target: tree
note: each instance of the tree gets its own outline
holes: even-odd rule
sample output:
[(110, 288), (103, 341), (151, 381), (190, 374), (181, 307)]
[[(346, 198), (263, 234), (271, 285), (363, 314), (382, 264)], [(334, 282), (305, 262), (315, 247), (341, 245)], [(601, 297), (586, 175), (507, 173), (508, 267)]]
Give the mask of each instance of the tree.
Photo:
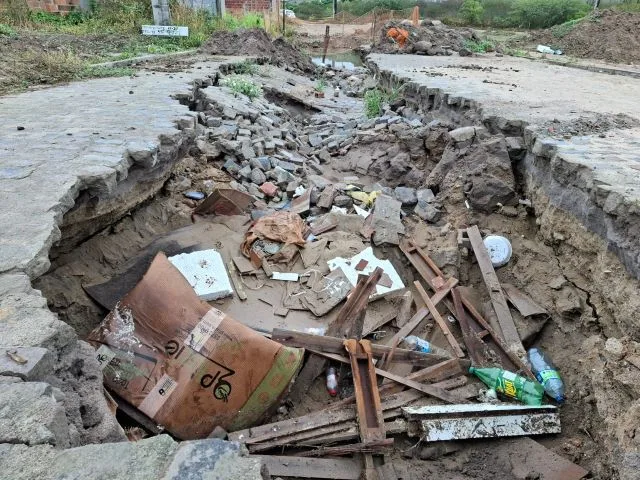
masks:
[(482, 4), (477, 0), (464, 0), (464, 1), (459, 11), (460, 15), (466, 22), (470, 24), (477, 25), (481, 23), (484, 11)]

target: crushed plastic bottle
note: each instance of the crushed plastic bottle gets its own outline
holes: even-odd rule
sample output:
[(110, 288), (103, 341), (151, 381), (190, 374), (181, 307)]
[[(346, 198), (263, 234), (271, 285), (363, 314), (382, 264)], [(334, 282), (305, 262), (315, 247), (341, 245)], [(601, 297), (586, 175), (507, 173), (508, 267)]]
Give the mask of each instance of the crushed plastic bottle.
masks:
[(497, 392), (509, 397), (519, 400), (528, 405), (538, 406), (542, 404), (542, 400), (544, 396), (544, 390), (541, 384), (511, 372), (498, 368), (480, 368), (470, 367), (469, 372), (477, 377), (490, 388), (494, 388)]
[(337, 378), (336, 371), (334, 367), (329, 367), (327, 371), (326, 380), (326, 385), (328, 393), (333, 397), (337, 396), (338, 390), (338, 383)]
[(538, 348), (531, 348), (527, 353), (527, 355), (532, 371), (538, 380), (542, 385), (546, 394), (561, 404), (565, 401), (565, 393), (564, 384), (557, 370), (547, 355)]
[(407, 349), (411, 350), (418, 351), (425, 353), (431, 353), (446, 357), (452, 356), (447, 351), (443, 349), (433, 345), (428, 341), (414, 335), (411, 335), (404, 338), (403, 342)]

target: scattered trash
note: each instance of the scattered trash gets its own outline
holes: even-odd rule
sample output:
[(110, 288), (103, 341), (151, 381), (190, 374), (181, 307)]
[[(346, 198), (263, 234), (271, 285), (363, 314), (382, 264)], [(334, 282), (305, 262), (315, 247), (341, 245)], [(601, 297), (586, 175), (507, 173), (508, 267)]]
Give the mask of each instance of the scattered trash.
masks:
[(434, 353), (446, 357), (451, 355), (445, 350), (433, 345), (428, 341), (418, 337), (414, 335), (411, 335), (406, 337), (402, 340), (407, 349), (411, 350), (420, 351), (426, 353)]
[(349, 214), (346, 208), (340, 207), (333, 205), (331, 209), (332, 214), (333, 213), (337, 213), (345, 215)]
[(551, 47), (544, 45), (539, 45), (541, 44), (537, 45), (536, 50), (541, 53), (558, 55), (562, 55), (563, 54), (562, 50), (556, 49), (552, 49)]
[(354, 209), (357, 214), (366, 219), (370, 214), (368, 211), (356, 205), (354, 205)]
[(504, 237), (495, 235), (489, 235), (484, 238), (483, 242), (489, 254), (492, 265), (496, 268), (502, 267), (508, 263), (512, 254), (512, 247), (508, 239)]
[(557, 370), (548, 357), (540, 348), (530, 348), (527, 353), (527, 357), (531, 366), (532, 371), (535, 375), (538, 381), (543, 387), (546, 394), (555, 400), (560, 404), (564, 403), (565, 399), (565, 391), (564, 384)]
[(195, 200), (201, 200), (205, 198), (205, 194), (201, 192), (195, 191), (189, 191), (184, 193), (184, 197)]
[(266, 239), (286, 245), (293, 245), (304, 246), (305, 242), (303, 233), (306, 227), (300, 216), (293, 212), (279, 211), (262, 217), (253, 223), (245, 235), (245, 239), (241, 248), (242, 252), (246, 257), (250, 258), (253, 243), (261, 239)]
[(17, 352), (17, 350), (6, 350), (6, 355), (13, 361), (20, 365), (23, 365), (25, 364), (29, 361)]
[(329, 367), (327, 371), (326, 380), (326, 384), (327, 390), (330, 396), (335, 397), (338, 393), (338, 383), (337, 378), (336, 371), (334, 367)]
[(222, 258), (219, 252), (215, 250), (204, 250), (195, 252), (182, 254), (170, 257), (168, 259), (188, 281), (195, 291), (199, 298), (206, 301), (211, 301), (228, 296), (233, 295), (233, 290)]
[(160, 253), (156, 257), (141, 281), (87, 338), (97, 348), (96, 357), (103, 371), (105, 383), (111, 390), (180, 439), (207, 438), (217, 425), (231, 431), (256, 424), (278, 401), (301, 365), (304, 351), (279, 345), (202, 302), (180, 272)]
[(544, 394), (544, 388), (537, 382), (526, 378), (509, 371), (494, 367), (490, 368), (480, 368), (470, 367), (469, 372), (477, 377), (490, 388), (494, 388), (497, 392), (511, 398), (519, 400), (528, 405), (541, 405)]
[(299, 275), (296, 273), (276, 272), (272, 272), (271, 278), (274, 280), (297, 282), (299, 279)]
[(331, 271), (340, 268), (348, 279), (352, 286), (356, 286), (359, 275), (370, 275), (377, 267), (383, 270), (383, 278), (376, 286), (376, 290), (372, 298), (376, 298), (404, 288), (405, 287), (399, 275), (389, 260), (381, 260), (376, 257), (371, 247), (368, 247), (357, 255), (348, 259), (337, 257), (330, 260), (327, 263)]

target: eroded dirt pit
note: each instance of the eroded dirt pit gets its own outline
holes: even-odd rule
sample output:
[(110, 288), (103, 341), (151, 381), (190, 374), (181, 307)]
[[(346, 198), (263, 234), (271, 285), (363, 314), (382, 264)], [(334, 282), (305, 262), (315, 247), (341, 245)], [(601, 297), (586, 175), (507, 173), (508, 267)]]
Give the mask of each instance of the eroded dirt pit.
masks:
[[(349, 258), (372, 244), (377, 257), (389, 259), (416, 300), (413, 311), (422, 304), (412, 282), (423, 281), (396, 244), (404, 237), (424, 249), (448, 277), (456, 277), (475, 306), (491, 322), (494, 317), (486, 288), (472, 251), (458, 243), (459, 230), (478, 224), (481, 232), (507, 236), (514, 250), (509, 264), (496, 270), (500, 281), (524, 292), (549, 313), (527, 319), (511, 308), (523, 345), (541, 347), (556, 363), (566, 384), (567, 401), (560, 409), (562, 434), (536, 438), (543, 446), (591, 471), (594, 478), (631, 478), (637, 444), (635, 437), (640, 381), (640, 345), (625, 336), (620, 319), (634, 316), (632, 308), (638, 285), (599, 239), (567, 214), (554, 208), (521, 168), (526, 152), (520, 131), (507, 135), (453, 119), (446, 111), (421, 111), (400, 95), (379, 117), (368, 119), (363, 115), (362, 87), (372, 81), (363, 70), (326, 74), (325, 98), (315, 98), (313, 80), (266, 64), (247, 76), (263, 86), (266, 95), (252, 101), (222, 86), (225, 74), (209, 82), (216, 85), (196, 89), (190, 105), (197, 114), (197, 125), (187, 128), (188, 146), (167, 178), (159, 179), (158, 192), (101, 231), (82, 234), (70, 221), (83, 222), (71, 212), (62, 228), (63, 240), (51, 253), (52, 269), (33, 284), (48, 298), (49, 306), (83, 338), (101, 322), (109, 311), (88, 294), (92, 287), (132, 270), (141, 276), (156, 251), (174, 252), (216, 247), (227, 262), (240, 254), (239, 248), (252, 221), (250, 214), (192, 219), (193, 209), (201, 202), (184, 196), (192, 191), (208, 194), (219, 188), (233, 188), (255, 196), (254, 212), (285, 208), (297, 185), (310, 189), (310, 208), (301, 214), (310, 224), (328, 217), (337, 227), (316, 235), (316, 241), (276, 264), (278, 271), (328, 273), (327, 261), (338, 256)], [(530, 465), (547, 460), (532, 447), (509, 440), (480, 440), (426, 445), (404, 435), (397, 435), (392, 459), (409, 478), (493, 479), (498, 478), (546, 478)], [(339, 311), (339, 306), (319, 318), (293, 301), (308, 285), (270, 280), (262, 269), (241, 277), (248, 300), (242, 301), (236, 296), (211, 304), (260, 332), (269, 333), (274, 328), (301, 330), (326, 327)], [(380, 235), (367, 238), (364, 218), (354, 211), (354, 205), (370, 210), (349, 195), (353, 186), (365, 193), (376, 191), (402, 202), (402, 215)], [(327, 393), (322, 375), (300, 401), (285, 400), (271, 421), (303, 415), (326, 407), (334, 401)], [(370, 303), (365, 325), (374, 325), (399, 306), (399, 294)], [(442, 348), (449, 347), (437, 325), (427, 319), (414, 333)], [(376, 342), (388, 342), (397, 330), (393, 322), (376, 326)], [(481, 385), (469, 375), (467, 384), (454, 390), (475, 397)], [(259, 188), (267, 179), (280, 188), (275, 197), (267, 198)], [(627, 302), (613, 302), (607, 292), (614, 290)], [(450, 327), (462, 345), (460, 326), (451, 322)], [(333, 86), (341, 86), (340, 97), (333, 97)], [(346, 208), (347, 214), (331, 211), (332, 207)], [(420, 403), (438, 403), (425, 397)], [(65, 241), (65, 230), (74, 234)]]

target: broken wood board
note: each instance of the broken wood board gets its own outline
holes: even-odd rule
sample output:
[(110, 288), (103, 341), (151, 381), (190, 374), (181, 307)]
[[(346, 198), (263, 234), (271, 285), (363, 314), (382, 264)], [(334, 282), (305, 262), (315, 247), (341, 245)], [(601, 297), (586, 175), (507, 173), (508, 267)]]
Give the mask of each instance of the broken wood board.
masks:
[[(286, 346), (302, 348), (323, 352), (339, 354), (344, 353), (343, 339), (329, 336), (316, 335), (289, 330), (276, 328), (272, 332), (272, 339)], [(396, 349), (394, 356), (394, 361), (399, 362), (410, 363), (417, 366), (430, 366), (447, 359), (446, 358), (435, 354), (403, 349)], [(391, 347), (378, 344), (371, 344), (372, 352), (374, 357), (379, 358), (390, 353)]]
[(456, 317), (461, 328), (464, 342), (469, 356), (473, 362), (474, 365), (484, 365), (485, 361), (485, 355), (484, 353), (485, 347), (482, 341), (471, 328), (469, 319), (463, 305), (458, 287), (455, 287), (451, 293), (456, 313)]
[(297, 453), (294, 455), (300, 457), (336, 456), (347, 455), (357, 453), (374, 453), (379, 454), (390, 453), (390, 451), (393, 447), (394, 441), (392, 438), (386, 439), (353, 444), (327, 447), (323, 446), (313, 450)]
[(419, 281), (415, 281), (414, 285), (432, 316), (442, 331), (453, 350), (455, 355), (460, 358), (465, 356), (457, 341), (453, 335), (444, 319), (443, 319), (435, 306), (422, 286)]
[(280, 456), (260, 455), (259, 457), (267, 469), (271, 477), (284, 477), (313, 478), (343, 480), (359, 480), (362, 469), (361, 463), (357, 459), (343, 458), (335, 458), (321, 459), (300, 457)]
[[(394, 381), (395, 382), (413, 389), (424, 393), (433, 397), (438, 398), (449, 403), (456, 403), (458, 402), (465, 403), (464, 399), (461, 399), (443, 389), (436, 387), (432, 385), (424, 384), (402, 377), (380, 369), (376, 368), (375, 373), (380, 376)], [(350, 363), (349, 359), (339, 355), (312, 351), (312, 352), (330, 359), (345, 363)]]
[(464, 404), (460, 405), (440, 405), (416, 407), (402, 407), (403, 415), (410, 421), (409, 436), (420, 435), (421, 439), (428, 442), (488, 438), (522, 436), (546, 434), (556, 434), (561, 432), (560, 419), (555, 406), (537, 406), (494, 404)]
[[(340, 408), (329, 408), (303, 416), (232, 432), (228, 434), (228, 440), (251, 444), (265, 442), (290, 435), (346, 421), (352, 421), (356, 419), (356, 410), (353, 405)], [(381, 406), (383, 411), (398, 408), (423, 396), (422, 392), (407, 391), (385, 397), (382, 401)]]
[(503, 293), (502, 288), (490, 259), (489, 254), (483, 242), (482, 237), (477, 225), (467, 228), (467, 232), (483, 278), (488, 290), (502, 332), (502, 336), (509, 350), (520, 356), (524, 356), (526, 354), (512, 317), (505, 297)]
[(548, 312), (527, 295), (512, 285), (503, 283), (502, 287), (507, 299), (519, 312), (523, 317), (527, 317), (535, 315), (548, 315)]
[(311, 289), (306, 291), (301, 297), (302, 304), (316, 316), (321, 317), (325, 315), (345, 299), (353, 287), (341, 269), (336, 269), (326, 276), (321, 278), (317, 284), (311, 286)]

